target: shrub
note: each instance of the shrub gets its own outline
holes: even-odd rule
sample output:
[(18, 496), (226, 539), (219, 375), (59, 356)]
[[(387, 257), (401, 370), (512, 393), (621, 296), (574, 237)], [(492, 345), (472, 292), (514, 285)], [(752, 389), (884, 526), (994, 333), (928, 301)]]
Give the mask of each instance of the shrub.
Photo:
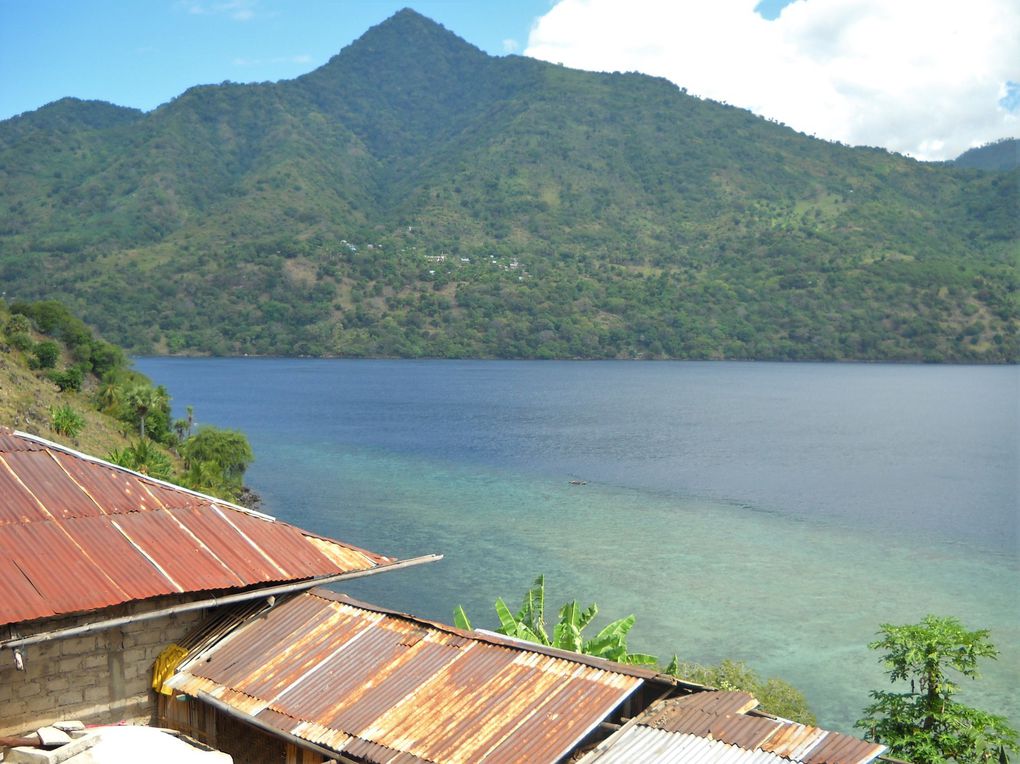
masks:
[(158, 479), (168, 480), (172, 477), (173, 468), (170, 458), (147, 439), (140, 439), (134, 443), (122, 449), (114, 451), (107, 455), (107, 460), (115, 464)]
[(6, 324), (5, 330), (9, 337), (15, 334), (28, 334), (31, 330), (31, 323), (27, 316), (19, 314), (15, 314), (10, 316)]
[(64, 435), (71, 438), (75, 438), (85, 426), (85, 421), (82, 415), (67, 404), (57, 407), (50, 408), (51, 425), (53, 430), (59, 434)]
[(58, 344), (51, 340), (46, 340), (35, 345), (33, 350), (34, 358), (30, 360), (30, 367), (37, 369), (50, 369), (54, 367), (58, 358), (60, 353), (60, 349)]
[(719, 664), (706, 666), (694, 663), (681, 662), (675, 657), (665, 672), (691, 681), (725, 690), (739, 690), (750, 693), (759, 701), (761, 709), (771, 714), (809, 725), (816, 724), (816, 719), (803, 694), (793, 686), (781, 679), (771, 678), (763, 681), (757, 673), (743, 662), (726, 660)]
[(28, 351), (32, 349), (34, 343), (28, 332), (17, 332), (7, 335), (11, 346), (20, 351)]
[(84, 377), (84, 372), (80, 366), (72, 366), (62, 371), (52, 371), (46, 376), (59, 387), (62, 392), (71, 391), (80, 391)]

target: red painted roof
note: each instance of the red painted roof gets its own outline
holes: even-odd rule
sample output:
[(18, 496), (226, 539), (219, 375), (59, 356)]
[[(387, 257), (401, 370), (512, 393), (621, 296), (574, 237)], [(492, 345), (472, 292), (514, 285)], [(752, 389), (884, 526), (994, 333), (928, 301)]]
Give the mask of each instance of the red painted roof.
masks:
[(263, 514), (141, 475), (30, 435), (0, 428), (0, 625), (98, 609), (130, 601), (169, 594), (243, 588), (258, 584), (301, 580), (371, 568), (393, 560), (331, 539), (324, 539)]

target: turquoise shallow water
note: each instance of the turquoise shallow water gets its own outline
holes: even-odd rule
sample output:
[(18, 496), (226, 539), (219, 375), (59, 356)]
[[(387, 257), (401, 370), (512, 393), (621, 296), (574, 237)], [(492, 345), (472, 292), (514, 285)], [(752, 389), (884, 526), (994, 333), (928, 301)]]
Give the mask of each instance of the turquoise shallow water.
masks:
[(914, 622), (929, 612), (956, 615), (971, 627), (988, 627), (1002, 654), (965, 699), (1020, 722), (1020, 574), (1016, 551), (1016, 369), (800, 366), (761, 364), (523, 364), (142, 359), (139, 368), (167, 385), (177, 404), (193, 403), (200, 419), (248, 431), (258, 457), (248, 476), (271, 512), (289, 521), (382, 552), (405, 556), (441, 551), (443, 562), (365, 580), (345, 590), (369, 601), (447, 622), (459, 602), (479, 625), (493, 627), (492, 598), (517, 598), (537, 573), (546, 573), (552, 600), (596, 600), (606, 616), (637, 614), (631, 649), (707, 662), (734, 657), (801, 687), (823, 724), (847, 730), (883, 677), (875, 655), (865, 648), (881, 622)]

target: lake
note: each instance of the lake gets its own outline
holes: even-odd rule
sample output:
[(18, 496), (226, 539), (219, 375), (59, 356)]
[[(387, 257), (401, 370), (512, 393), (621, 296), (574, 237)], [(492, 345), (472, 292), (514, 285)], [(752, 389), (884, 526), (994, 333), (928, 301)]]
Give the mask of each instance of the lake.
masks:
[(246, 481), (264, 497), (264, 510), (294, 524), (383, 553), (406, 557), (435, 552), (446, 555), (442, 562), (359, 581), (343, 590), (374, 603), (450, 623), (454, 606), (462, 603), (476, 626), (495, 627), (492, 600), (501, 595), (514, 606), (535, 576), (545, 572), (550, 613), (567, 599), (597, 602), (605, 619), (636, 614), (630, 649), (701, 662), (742, 659), (764, 675), (783, 677), (804, 691), (821, 724), (848, 732), (868, 700), (868, 690), (886, 685), (876, 654), (866, 648), (881, 623), (912, 623), (929, 613), (958, 616), (968, 628), (989, 628), (1001, 653), (962, 699), (1020, 723), (1020, 542), (1017, 537), (1020, 458), (1020, 368), (862, 364), (438, 361), (141, 358), (135, 366), (170, 390), (177, 416), (193, 404), (197, 421), (244, 430), (257, 454)]

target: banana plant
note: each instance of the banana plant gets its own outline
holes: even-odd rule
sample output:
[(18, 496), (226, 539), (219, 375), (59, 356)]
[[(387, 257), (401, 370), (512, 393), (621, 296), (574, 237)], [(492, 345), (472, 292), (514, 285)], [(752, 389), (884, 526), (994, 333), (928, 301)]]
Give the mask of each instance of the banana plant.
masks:
[[(525, 594), (520, 608), (515, 615), (501, 597), (495, 600), (495, 610), (501, 626), (496, 631), (507, 636), (561, 649), (630, 664), (656, 666), (657, 658), (641, 653), (630, 653), (627, 649), (627, 636), (636, 621), (633, 615), (618, 619), (607, 625), (592, 639), (585, 641), (582, 633), (599, 612), (595, 602), (583, 610), (576, 599), (568, 602), (558, 610), (558, 620), (550, 638), (546, 629), (544, 609), (545, 601), (545, 575), (539, 575)], [(462, 606), (458, 605), (454, 612), (454, 623), (459, 629), (471, 630), (472, 626)]]

